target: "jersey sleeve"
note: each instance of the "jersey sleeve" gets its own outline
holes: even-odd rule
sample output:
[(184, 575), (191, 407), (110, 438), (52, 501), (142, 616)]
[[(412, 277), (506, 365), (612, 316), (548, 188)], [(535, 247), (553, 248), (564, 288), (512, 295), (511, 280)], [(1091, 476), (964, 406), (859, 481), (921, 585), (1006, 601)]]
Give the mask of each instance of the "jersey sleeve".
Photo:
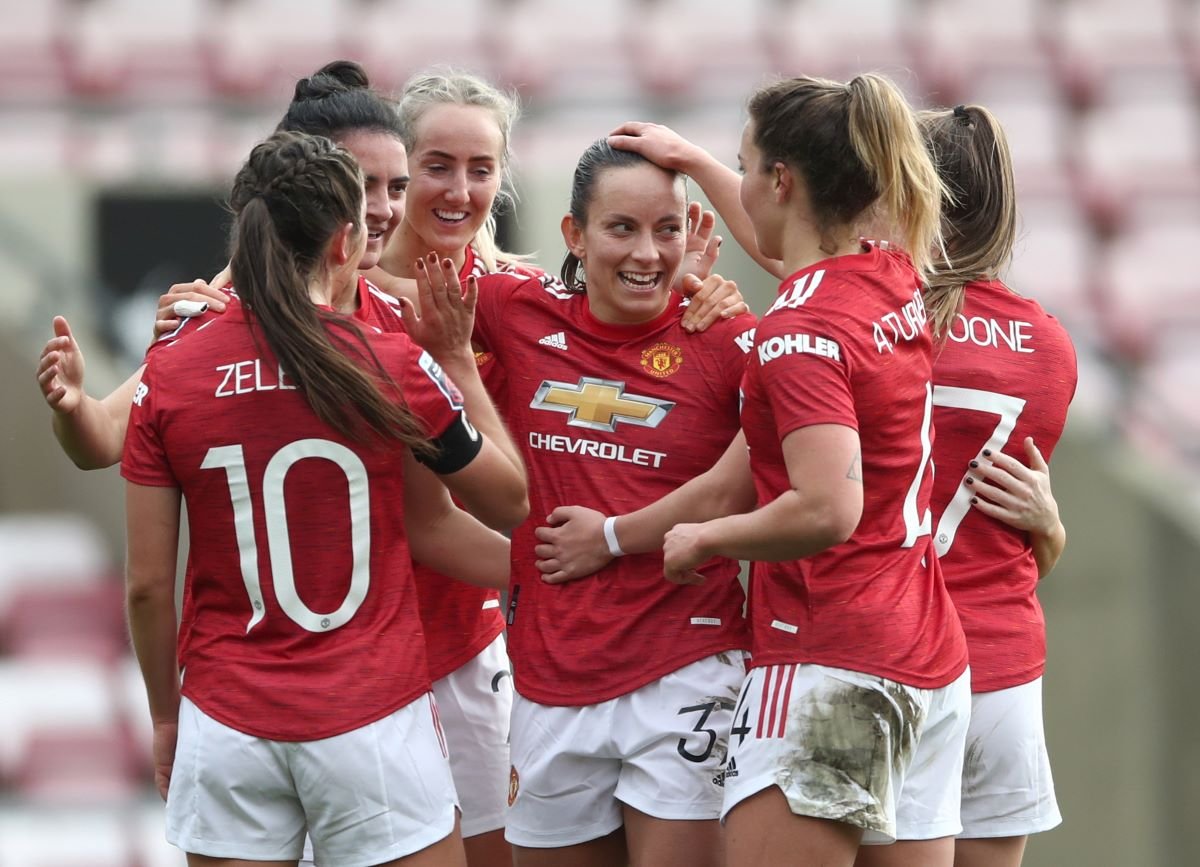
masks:
[(479, 287), (474, 322), (473, 341), (479, 353), (489, 353), (494, 350), (499, 333), (499, 329), (503, 327), (503, 314), (508, 303), (518, 286), (530, 278), (508, 273), (490, 273), (478, 278)]
[(417, 453), (416, 458), (436, 473), (444, 475), (460, 470), (472, 462), (482, 449), (483, 438), (468, 420), (460, 390), (430, 355), (414, 345), (412, 349), (412, 362), (405, 380), (406, 400), (410, 409), (423, 423), (434, 446), (434, 455)]
[(168, 462), (158, 423), (159, 415), (158, 409), (159, 397), (155, 384), (156, 365), (150, 364), (144, 372), (133, 398), (121, 464), (121, 475), (129, 481), (146, 486), (167, 487), (179, 486)]
[(800, 428), (820, 424), (838, 424), (859, 430), (850, 376), (849, 340), (816, 311), (798, 308), (763, 317), (756, 329), (754, 350), (777, 427), (779, 440)]
[(747, 362), (754, 348), (757, 328), (757, 318), (752, 314), (746, 313), (740, 315), (733, 320), (732, 338), (724, 347), (724, 354), (722, 368), (727, 378), (727, 385), (735, 394), (740, 389)]

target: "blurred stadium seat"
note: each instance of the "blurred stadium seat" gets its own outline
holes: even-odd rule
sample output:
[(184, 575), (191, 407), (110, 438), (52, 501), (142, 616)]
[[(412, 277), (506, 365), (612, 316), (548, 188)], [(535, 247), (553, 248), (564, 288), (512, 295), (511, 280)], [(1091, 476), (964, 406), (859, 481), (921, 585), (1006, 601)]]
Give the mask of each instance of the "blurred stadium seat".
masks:
[(1135, 359), (1153, 357), (1158, 346), (1185, 328), (1193, 335), (1200, 333), (1200, 298), (1192, 258), (1200, 242), (1200, 215), (1189, 219), (1180, 217), (1159, 221), (1147, 220), (1116, 236), (1103, 252), (1098, 269), (1101, 307), (1108, 334), (1118, 351)]
[(66, 91), (66, 80), (62, 64), (63, 32), (68, 4), (58, 0), (30, 3), (26, 0), (0, 0), (0, 68), (0, 103), (33, 105), (62, 96)]
[(1158, 192), (1191, 195), (1200, 194), (1200, 127), (1194, 105), (1168, 98), (1148, 99), (1099, 106), (1082, 119), (1078, 144), (1078, 159), (1083, 195), (1099, 220), (1118, 224), (1127, 215), (1126, 204), (1130, 198)]
[(81, 515), (59, 514), (0, 515), (0, 608), (6, 605), (11, 594), (24, 586), (83, 586), (95, 583), (110, 572), (110, 560), (104, 541), (93, 524)]
[(1175, 31), (1175, 2), (1171, 0), (1141, 0), (1137, 4), (1122, 0), (1065, 0), (1046, 4), (1049, 41), (1065, 83), (1080, 103), (1091, 103), (1107, 77), (1117, 73), (1145, 69), (1184, 69), (1184, 53)]
[(61, 809), (25, 808), (0, 811), (0, 864), (4, 867), (135, 867), (134, 850), (122, 811), (110, 808), (65, 808)]
[(1073, 198), (1066, 196), (1038, 196), (1028, 195), (1018, 200), (1018, 230), (1008, 282), (1016, 292), (1032, 297), (1050, 312), (1062, 319), (1069, 329), (1094, 332), (1096, 327), (1092, 297), (1094, 289), (1095, 238), (1088, 222)]
[(204, 74), (209, 4), (206, 0), (89, 0), (73, 4), (72, 14), (65, 16), (64, 65), (69, 85), (76, 93), (85, 96), (132, 95), (195, 99), (206, 95), (207, 85)]
[(1044, 49), (1043, 30), (1045, 7), (1039, 0), (1011, 0), (1004, 5), (1004, 14), (996, 15), (996, 5), (990, 0), (928, 0), (922, 7), (914, 26), (918, 65), (923, 82), (940, 103), (985, 101), (978, 88), (981, 78), (995, 76), (1003, 81), (1032, 72), (1051, 74), (1049, 60)]
[(917, 5), (913, 0), (865, 0), (855, 4), (851, 12), (840, 0), (777, 0), (766, 12), (764, 34), (770, 68), (785, 75), (810, 74), (843, 79), (863, 71), (885, 71), (895, 73), (914, 67), (909, 45), (910, 27), (918, 20)]
[(83, 585), (48, 586), (24, 586), (13, 591), (0, 611), (0, 651), (15, 657), (34, 658), (82, 659), (111, 663), (129, 652), (123, 609), (123, 593), (120, 581), (106, 577), (96, 582)]

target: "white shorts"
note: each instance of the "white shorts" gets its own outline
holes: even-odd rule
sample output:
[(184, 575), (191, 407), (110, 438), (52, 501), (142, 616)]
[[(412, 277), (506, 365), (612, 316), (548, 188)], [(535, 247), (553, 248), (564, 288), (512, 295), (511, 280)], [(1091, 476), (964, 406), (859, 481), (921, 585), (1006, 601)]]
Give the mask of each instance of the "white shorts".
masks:
[(719, 817), (722, 795), (720, 769), (726, 750), (731, 715), (744, 674), (743, 652), (728, 651), (691, 663), (624, 696), (591, 706), (543, 706), (516, 695), (512, 719), (512, 767), (509, 785), (506, 838), (515, 845), (540, 848), (569, 846), (602, 837), (623, 826), (622, 803), (656, 818), (679, 820), (710, 820)]
[(290, 860), (300, 858), (306, 829), (311, 833), (318, 863), (348, 867), (366, 867), (410, 855), (448, 836), (454, 828), (457, 802), (432, 695), (428, 693), (383, 719), (335, 737), (306, 742), (274, 741), (250, 736), (215, 721), (185, 698), (180, 706), (178, 742), (166, 809), (168, 841), (187, 852), (217, 857), (256, 860)]
[(962, 791), (962, 838), (985, 838), (1023, 836), (1051, 829), (1062, 821), (1056, 800), (1044, 734), (1042, 710), (1042, 681), (1040, 677), (1031, 682), (1010, 688), (973, 695), (971, 720), (967, 736)]
[(747, 677), (734, 716), (724, 777), (726, 791), (722, 819), (741, 801), (775, 784), (784, 792), (793, 813), (847, 823), (864, 829), (864, 844), (954, 836), (960, 831), (959, 808), (962, 756), (970, 708), (969, 671), (942, 689), (919, 689), (873, 675), (813, 664), (793, 664), (754, 668)]
[(475, 657), (450, 674), (432, 684), (450, 755), (451, 770), (462, 810), (461, 830), (464, 838), (503, 828), (505, 823), (510, 764), (509, 757), (509, 727), (513, 701), (513, 689), (504, 636), (500, 635)]

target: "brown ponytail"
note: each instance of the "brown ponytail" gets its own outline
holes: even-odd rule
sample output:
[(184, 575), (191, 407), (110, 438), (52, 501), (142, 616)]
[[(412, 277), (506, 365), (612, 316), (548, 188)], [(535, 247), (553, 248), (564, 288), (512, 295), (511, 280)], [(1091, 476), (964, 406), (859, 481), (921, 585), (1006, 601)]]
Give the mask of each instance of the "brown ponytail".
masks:
[(974, 105), (920, 113), (918, 121), (930, 152), (948, 191), (943, 201), (942, 229), (945, 239), (945, 255), (938, 258), (927, 280), (926, 305), (935, 335), (944, 336), (962, 306), (967, 282), (996, 279), (1011, 257), (1016, 233), (1016, 205), (1012, 163), (1005, 132), (994, 116), (983, 106)]
[(348, 437), (364, 440), (368, 434), (397, 439), (415, 450), (428, 451), (431, 446), (415, 416), (401, 403), (390, 402), (381, 391), (382, 385), (390, 392), (396, 388), (360, 329), (350, 317), (319, 309), (310, 301), (309, 284), (322, 278), (326, 248), (338, 229), (350, 222), (361, 232), (362, 175), (352, 156), (325, 138), (290, 132), (279, 132), (255, 147), (235, 179), (229, 204), (236, 215), (231, 262), (234, 283), (284, 372), (295, 383), (318, 417)]
[[(766, 86), (753, 95), (748, 106), (756, 144), (763, 156), (762, 171), (781, 161), (798, 171), (804, 182), (819, 231), (825, 236), (862, 222), (877, 205), (922, 274), (930, 269), (931, 250), (941, 245), (939, 222), (943, 187), (919, 133), (911, 109), (895, 85), (878, 74), (859, 75), (848, 84), (810, 77), (792, 78)], [(826, 236), (822, 248), (831, 251)]]

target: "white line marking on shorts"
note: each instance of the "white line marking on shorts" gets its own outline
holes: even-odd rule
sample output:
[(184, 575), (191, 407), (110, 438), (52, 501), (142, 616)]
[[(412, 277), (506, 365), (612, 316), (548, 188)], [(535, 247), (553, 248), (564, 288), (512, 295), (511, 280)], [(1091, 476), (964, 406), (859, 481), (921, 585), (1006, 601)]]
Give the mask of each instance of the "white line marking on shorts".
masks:
[(484, 601), (481, 607), (481, 610), (486, 610), (500, 607), (500, 603), (499, 599), (490, 599)]
[(798, 633), (798, 627), (775, 619), (771, 624), (771, 627), (793, 634)]
[(710, 617), (692, 617), (689, 622), (693, 625), (700, 625), (719, 626), (722, 622), (720, 618)]

